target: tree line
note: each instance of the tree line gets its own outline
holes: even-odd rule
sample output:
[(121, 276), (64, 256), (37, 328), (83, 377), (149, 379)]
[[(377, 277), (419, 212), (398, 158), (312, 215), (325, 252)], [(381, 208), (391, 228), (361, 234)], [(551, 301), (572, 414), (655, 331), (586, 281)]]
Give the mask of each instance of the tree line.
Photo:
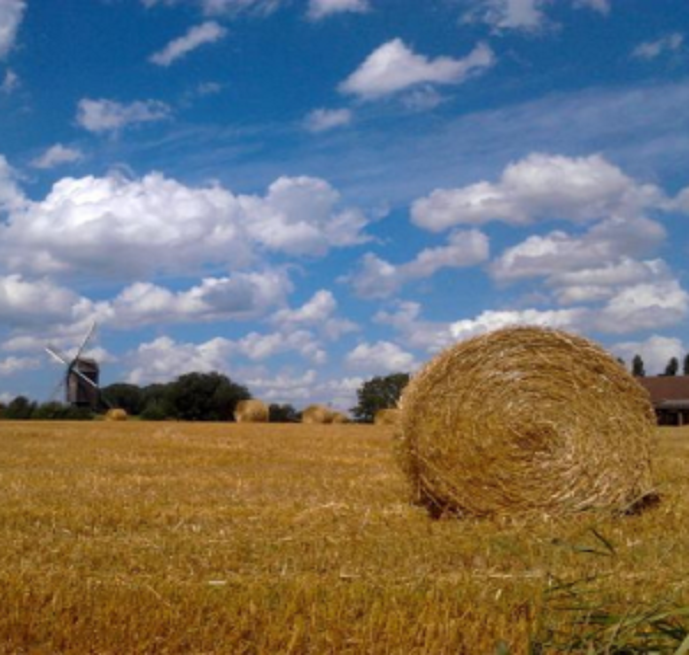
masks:
[[(632, 360), (631, 373), (637, 377), (646, 377), (645, 365), (641, 356), (637, 353)], [(676, 376), (679, 374), (680, 364), (678, 357), (672, 357), (668, 362), (664, 371), (661, 375), (666, 376)], [(683, 358), (682, 369), (682, 375), (689, 376), (689, 353)]]

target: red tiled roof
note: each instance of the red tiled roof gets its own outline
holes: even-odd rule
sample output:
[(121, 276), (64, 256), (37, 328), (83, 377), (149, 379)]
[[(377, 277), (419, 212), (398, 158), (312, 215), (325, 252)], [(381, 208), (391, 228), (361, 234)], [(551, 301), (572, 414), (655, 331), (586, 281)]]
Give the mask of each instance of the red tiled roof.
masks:
[(649, 393), (654, 406), (665, 401), (689, 401), (689, 376), (655, 376), (653, 377), (636, 377), (637, 381), (645, 387)]

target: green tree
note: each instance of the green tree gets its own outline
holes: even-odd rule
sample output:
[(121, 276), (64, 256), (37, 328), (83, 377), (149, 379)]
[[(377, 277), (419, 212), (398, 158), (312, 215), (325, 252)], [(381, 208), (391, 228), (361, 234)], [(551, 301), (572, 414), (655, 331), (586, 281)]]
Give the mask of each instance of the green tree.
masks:
[(269, 421), (273, 423), (291, 423), (298, 422), (299, 416), (297, 411), (291, 404), (271, 404), (269, 407)]
[(679, 362), (676, 357), (672, 357), (669, 361), (667, 365), (665, 370), (664, 375), (669, 376), (676, 376), (678, 372), (679, 368)]
[(632, 361), (632, 375), (639, 377), (643, 377), (646, 375), (645, 370), (644, 363), (640, 355), (636, 354)]
[(683, 362), (683, 375), (689, 376), (689, 354), (687, 354), (684, 359)]
[(403, 373), (397, 373), (382, 377), (375, 377), (367, 381), (357, 390), (358, 404), (351, 410), (355, 418), (362, 422), (372, 422), (377, 411), (384, 409), (396, 407), (398, 401), (403, 390), (408, 383), (410, 378), (409, 374)]
[(171, 384), (167, 397), (175, 418), (193, 421), (221, 421), (232, 420), (235, 407), (240, 400), (252, 398), (249, 391), (244, 387), (233, 382), (226, 376), (216, 372), (209, 373), (191, 373), (181, 376)]
[(143, 410), (145, 406), (145, 397), (144, 390), (135, 384), (121, 383), (114, 383), (101, 389), (101, 396), (107, 404), (112, 407), (124, 409), (130, 415), (139, 415)]
[(19, 396), (10, 401), (4, 412), (4, 417), (13, 420), (24, 420), (31, 419), (33, 414), (36, 409), (36, 403), (31, 401), (24, 396)]

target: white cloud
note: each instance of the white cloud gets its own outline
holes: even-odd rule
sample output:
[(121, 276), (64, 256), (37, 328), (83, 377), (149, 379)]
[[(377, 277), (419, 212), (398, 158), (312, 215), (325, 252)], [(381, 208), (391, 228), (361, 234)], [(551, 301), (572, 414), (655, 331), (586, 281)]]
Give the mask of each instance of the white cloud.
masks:
[(613, 296), (620, 287), (630, 286), (641, 283), (669, 279), (670, 272), (665, 262), (659, 259), (643, 261), (638, 261), (627, 257), (623, 257), (619, 260), (599, 266), (572, 271), (567, 271), (551, 275), (548, 280), (548, 285), (554, 288), (554, 292), (559, 305), (567, 305), (605, 300)]
[(520, 325), (532, 325), (570, 330), (575, 331), (580, 331), (584, 325), (584, 320), (588, 314), (587, 310), (578, 309), (542, 310), (531, 309), (502, 311), (485, 311), (474, 319), (456, 321), (450, 325), (449, 331), (455, 339), (462, 340), (498, 329)]
[(227, 34), (227, 30), (215, 21), (206, 21), (203, 24), (191, 27), (184, 36), (175, 39), (169, 43), (161, 50), (150, 56), (149, 61), (160, 66), (169, 66), (175, 61), (185, 56), (202, 45), (216, 42), (224, 38)]
[(455, 340), (450, 331), (450, 323), (428, 321), (421, 318), (421, 305), (415, 302), (406, 301), (397, 303), (394, 312), (380, 311), (374, 316), (374, 323), (390, 326), (401, 335), (401, 339), (406, 347), (421, 349), (431, 352), (437, 352), (450, 345)]
[(454, 59), (450, 57), (438, 57), (432, 60), (425, 56), (414, 53), (401, 39), (397, 38), (384, 44), (369, 55), (359, 68), (340, 84), (339, 89), (342, 93), (352, 94), (366, 100), (378, 99), (420, 84), (460, 84), (469, 77), (484, 71), (495, 63), (494, 53), (486, 43), (478, 44), (464, 59)]
[(641, 59), (650, 60), (655, 59), (661, 55), (667, 53), (677, 52), (681, 49), (684, 41), (684, 36), (680, 33), (673, 33), (662, 37), (655, 41), (640, 43), (632, 52), (632, 56)]
[(638, 284), (625, 288), (618, 292), (594, 318), (596, 329), (610, 333), (629, 333), (641, 330), (650, 330), (675, 325), (685, 320), (689, 312), (689, 295), (675, 279), (664, 281)]
[(611, 265), (622, 257), (633, 258), (646, 255), (655, 250), (665, 238), (665, 231), (661, 224), (646, 218), (636, 218), (632, 219), (614, 218), (602, 222), (594, 226), (581, 236), (573, 236), (561, 231), (552, 232), (544, 236), (536, 235), (529, 237), (521, 243), (504, 251), (490, 266), (491, 275), (498, 281), (511, 281), (532, 277), (546, 277), (572, 271), (593, 268), (603, 265)]
[(308, 326), (321, 332), (331, 339), (335, 340), (348, 333), (359, 330), (357, 325), (349, 320), (335, 317), (337, 302), (331, 291), (325, 290), (319, 290), (301, 307), (297, 309), (281, 309), (271, 317), (271, 322), (279, 327), (283, 331), (289, 331), (302, 326)]
[(42, 155), (31, 162), (31, 166), (41, 169), (49, 169), (62, 164), (78, 162), (83, 158), (83, 153), (77, 149), (67, 147), (57, 143), (46, 150)]
[(321, 365), (327, 361), (327, 354), (321, 347), (316, 337), (308, 330), (297, 330), (289, 333), (280, 332), (269, 334), (261, 334), (253, 332), (236, 342), (237, 351), (244, 356), (251, 360), (260, 361), (282, 354), (294, 351), (314, 364)]
[(457, 189), (436, 189), (429, 196), (413, 202), (412, 219), (415, 224), (432, 231), (440, 231), (459, 224), (479, 225), (492, 221), (501, 221), (516, 225), (528, 225), (536, 220), (561, 219), (576, 222), (586, 222), (621, 213), (637, 213), (644, 207), (660, 204), (663, 195), (655, 186), (638, 184), (619, 169), (599, 155), (578, 158), (532, 153), (527, 157), (506, 167), (498, 183), (483, 181)]
[(149, 324), (163, 324), (185, 322), (197, 323), (222, 320), (246, 320), (264, 315), (268, 309), (282, 303), (292, 287), (286, 275), (279, 271), (266, 271), (261, 273), (239, 273), (223, 278), (206, 278), (198, 285), (186, 291), (173, 291), (148, 282), (138, 282), (126, 288), (113, 300), (101, 305), (101, 313), (107, 316), (107, 323), (117, 327), (137, 327)]
[(22, 371), (38, 369), (41, 365), (41, 361), (37, 358), (33, 357), (16, 357), (12, 356), (4, 359), (0, 359), (0, 376), (10, 376)]
[(52, 323), (68, 321), (75, 315), (79, 306), (84, 300), (71, 290), (57, 285), (47, 279), (42, 279), (34, 281), (25, 279), (16, 273), (8, 276), (0, 276), (0, 314), (4, 325), (13, 327), (40, 326), (48, 326)]
[[(10, 213), (9, 221), (0, 225), (0, 254), (5, 267), (42, 274), (72, 273), (102, 275), (123, 279), (135, 279), (160, 273), (194, 274), (213, 264), (236, 270), (255, 262), (262, 250), (297, 256), (322, 256), (331, 248), (353, 245), (367, 241), (362, 231), (368, 220), (358, 209), (340, 208), (340, 194), (324, 180), (305, 177), (279, 179), (270, 186), (265, 196), (235, 195), (221, 186), (189, 187), (158, 173), (152, 173), (142, 178), (130, 180), (114, 174), (104, 177), (65, 178), (56, 183), (44, 201), (29, 203)], [(4, 160), (0, 159), (0, 200), (12, 207), (20, 201), (2, 169)]]
[(417, 367), (418, 363), (413, 356), (394, 343), (386, 341), (380, 341), (370, 344), (365, 342), (358, 345), (346, 356), (346, 362), (349, 367), (360, 371), (385, 374), (395, 372), (407, 372)]
[(222, 371), (226, 370), (228, 357), (232, 347), (232, 343), (225, 339), (217, 338), (201, 344), (179, 343), (168, 337), (160, 337), (152, 342), (142, 344), (130, 356), (132, 366), (127, 378), (128, 382), (136, 384), (146, 384), (154, 382), (167, 382), (183, 374), (193, 372), (201, 372)]
[(19, 85), (19, 79), (16, 73), (9, 68), (5, 73), (2, 83), (0, 86), (0, 92), (9, 95), (17, 89)]
[[(474, 0), (473, 6), (464, 16), (465, 22), (483, 22), (491, 26), (498, 32), (505, 30), (519, 30), (531, 32), (540, 31), (548, 25), (548, 20), (544, 10), (551, 4), (551, 0)], [(602, 14), (607, 14), (610, 10), (610, 0), (573, 0), (573, 7), (578, 8), (586, 7), (597, 11)]]
[(361, 260), (355, 273), (347, 278), (358, 296), (366, 298), (384, 298), (395, 292), (404, 284), (413, 280), (430, 277), (442, 268), (457, 268), (473, 266), (488, 259), (489, 253), (489, 241), (487, 236), (478, 230), (453, 232), (449, 237), (447, 245), (422, 250), (412, 261), (401, 265), (394, 265), (368, 252)]
[(76, 120), (79, 125), (85, 129), (94, 133), (107, 132), (116, 132), (128, 126), (142, 123), (155, 122), (168, 119), (171, 115), (171, 108), (163, 102), (153, 100), (137, 101), (127, 104), (105, 99), (94, 100), (85, 98), (79, 101)]
[(310, 369), (301, 375), (281, 373), (281, 374), (262, 377), (251, 377), (246, 381), (246, 385), (255, 396), (267, 402), (282, 404), (308, 400), (312, 397), (317, 379), (316, 370)]
[(624, 359), (629, 369), (633, 359), (637, 354), (641, 356), (647, 374), (652, 375), (662, 374), (671, 358), (676, 357), (681, 363), (683, 357), (687, 350), (680, 339), (654, 335), (643, 341), (622, 342), (614, 345), (610, 348), (614, 354)]
[(4, 156), (0, 154), (0, 212), (7, 212), (21, 209), (26, 206), (27, 201), (23, 193), (16, 182), (17, 176), (15, 171)]
[(12, 48), (15, 42), (18, 30), (23, 18), (27, 5), (26, 0), (3, 0), (0, 3), (0, 60), (4, 59)]
[(309, 113), (304, 121), (304, 125), (307, 130), (316, 133), (327, 131), (339, 127), (345, 126), (350, 124), (352, 120), (352, 114), (351, 110), (347, 109), (330, 110), (326, 109), (316, 109)]
[(309, 4), (307, 16), (312, 20), (319, 20), (336, 13), (347, 12), (363, 13), (371, 9), (367, 0), (309, 0)]

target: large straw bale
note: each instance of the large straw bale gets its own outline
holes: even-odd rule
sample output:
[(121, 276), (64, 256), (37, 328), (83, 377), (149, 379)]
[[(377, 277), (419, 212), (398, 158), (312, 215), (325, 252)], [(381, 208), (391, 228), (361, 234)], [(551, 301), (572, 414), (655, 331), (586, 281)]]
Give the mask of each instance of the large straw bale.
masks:
[(374, 425), (397, 425), (400, 419), (401, 413), (399, 409), (395, 408), (387, 408), (385, 409), (381, 409), (376, 412), (374, 416)]
[(347, 424), (351, 422), (349, 418), (344, 413), (338, 412), (333, 412), (332, 420), (330, 422), (334, 424)]
[(110, 421), (127, 421), (128, 417), (126, 410), (119, 408), (111, 408), (106, 412), (105, 416), (105, 420)]
[(321, 424), (329, 424), (333, 422), (334, 412), (325, 406), (315, 404), (317, 405), (311, 405), (304, 409), (302, 413), (302, 423)]
[(587, 509), (625, 510), (652, 489), (650, 453), (656, 423), (647, 393), (619, 363), (592, 341), (560, 331), (534, 327), (505, 328), (455, 345), (434, 358), (412, 380), (402, 395), (398, 447), (402, 465), (412, 484), (416, 499), (435, 515), (447, 512), (468, 516), (510, 515), (539, 513), (555, 515)]
[(239, 423), (244, 422), (252, 423), (269, 422), (269, 407), (262, 401), (254, 399), (238, 401), (234, 413), (235, 420)]

